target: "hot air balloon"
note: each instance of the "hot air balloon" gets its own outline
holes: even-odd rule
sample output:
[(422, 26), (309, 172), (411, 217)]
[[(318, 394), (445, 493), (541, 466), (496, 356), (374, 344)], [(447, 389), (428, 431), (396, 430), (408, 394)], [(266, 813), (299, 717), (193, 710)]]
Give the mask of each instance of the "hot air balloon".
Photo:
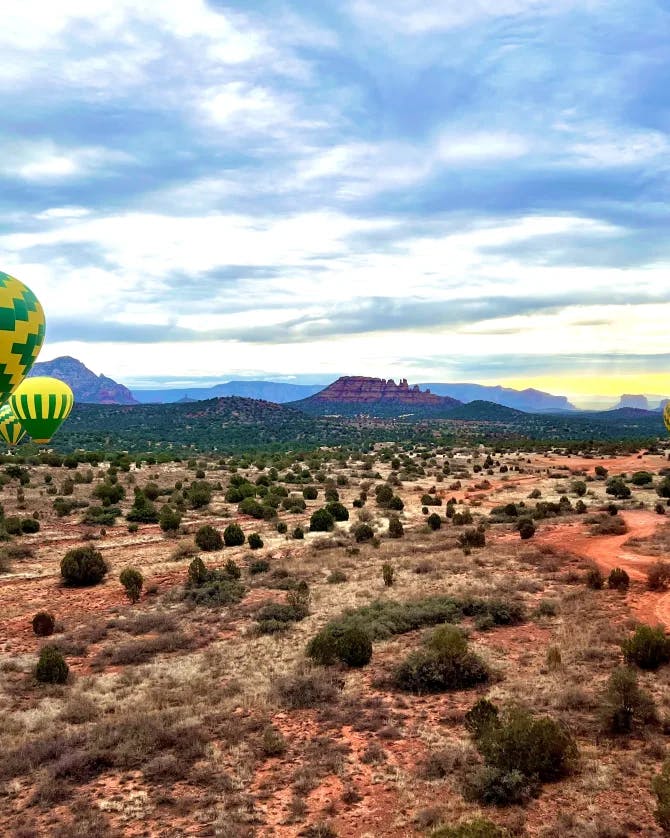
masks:
[(74, 403), (74, 395), (67, 384), (55, 378), (39, 376), (25, 379), (11, 396), (9, 402), (11, 407), (22, 426), (37, 444), (47, 444), (70, 412)]
[(664, 422), (666, 428), (670, 433), (670, 400), (665, 405), (663, 412), (663, 416)]
[(45, 321), (43, 309), (34, 294), (23, 283), (0, 270), (0, 404), (6, 401), (9, 396), (24, 379), (36, 360), (43, 343), (45, 334)]
[(0, 437), (4, 439), (8, 446), (13, 446), (17, 445), (25, 434), (25, 432), (9, 404), (4, 404), (0, 409)]

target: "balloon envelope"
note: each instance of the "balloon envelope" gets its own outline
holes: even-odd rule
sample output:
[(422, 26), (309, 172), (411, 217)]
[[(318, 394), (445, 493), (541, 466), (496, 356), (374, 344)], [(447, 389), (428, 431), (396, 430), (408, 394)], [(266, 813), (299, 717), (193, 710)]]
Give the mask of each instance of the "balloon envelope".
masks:
[(663, 417), (666, 428), (670, 433), (670, 401), (666, 403), (663, 412)]
[(67, 384), (55, 378), (39, 376), (25, 379), (10, 397), (9, 403), (24, 429), (29, 433), (34, 442), (43, 444), (49, 442), (59, 427), (69, 414), (74, 403), (74, 395)]
[(0, 403), (5, 402), (10, 394), (23, 380), (35, 362), (43, 343), (45, 334), (45, 321), (43, 309), (32, 291), (14, 277), (0, 271)]
[(25, 434), (24, 430), (9, 404), (4, 404), (0, 409), (0, 436), (9, 446), (13, 446), (17, 445)]

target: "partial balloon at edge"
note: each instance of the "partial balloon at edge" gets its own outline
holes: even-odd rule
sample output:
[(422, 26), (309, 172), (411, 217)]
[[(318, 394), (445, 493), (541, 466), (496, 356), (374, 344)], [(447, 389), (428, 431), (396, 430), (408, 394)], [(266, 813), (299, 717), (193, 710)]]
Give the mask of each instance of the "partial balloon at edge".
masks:
[(0, 404), (6, 402), (11, 393), (22, 383), (37, 358), (45, 338), (45, 316), (41, 305), (31, 290), (15, 277), (0, 271)]
[(10, 397), (9, 403), (25, 431), (29, 434), (34, 442), (40, 444), (47, 444), (70, 413), (74, 404), (74, 395), (70, 387), (64, 382), (54, 378), (37, 376), (25, 379)]
[(663, 412), (663, 418), (666, 429), (670, 432), (670, 400), (665, 405)]
[(13, 411), (10, 405), (6, 403), (0, 407), (0, 437), (5, 441), (8, 446), (12, 447), (17, 445), (25, 435), (25, 431)]

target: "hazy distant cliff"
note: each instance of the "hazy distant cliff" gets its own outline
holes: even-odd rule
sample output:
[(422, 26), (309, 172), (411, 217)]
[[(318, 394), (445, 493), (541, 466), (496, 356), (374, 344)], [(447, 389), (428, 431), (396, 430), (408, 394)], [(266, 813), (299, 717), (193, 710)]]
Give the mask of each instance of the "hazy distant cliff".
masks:
[(103, 375), (98, 376), (90, 370), (81, 362), (69, 356), (62, 356), (47, 362), (36, 362), (28, 376), (51, 376), (66, 382), (72, 388), (76, 401), (88, 403), (129, 405), (137, 403), (129, 389), (109, 378)]

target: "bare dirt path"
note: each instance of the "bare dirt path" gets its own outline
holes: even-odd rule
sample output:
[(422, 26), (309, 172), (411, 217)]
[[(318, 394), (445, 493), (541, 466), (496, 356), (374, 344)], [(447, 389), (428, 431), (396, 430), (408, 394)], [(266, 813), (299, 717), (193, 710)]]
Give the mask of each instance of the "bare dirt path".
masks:
[[(646, 571), (649, 565), (658, 560), (658, 556), (647, 556), (625, 550), (625, 543), (632, 538), (649, 538), (665, 522), (663, 517), (646, 510), (631, 510), (619, 513), (626, 523), (628, 530), (624, 535), (602, 536), (591, 535), (580, 526), (561, 527), (538, 535), (537, 539), (538, 543), (551, 544), (585, 559), (595, 562), (603, 572), (607, 573), (617, 566), (625, 570), (633, 581), (646, 583)], [(651, 624), (660, 623), (670, 628), (670, 592), (638, 591), (632, 590), (628, 597), (628, 602), (638, 619)]]

